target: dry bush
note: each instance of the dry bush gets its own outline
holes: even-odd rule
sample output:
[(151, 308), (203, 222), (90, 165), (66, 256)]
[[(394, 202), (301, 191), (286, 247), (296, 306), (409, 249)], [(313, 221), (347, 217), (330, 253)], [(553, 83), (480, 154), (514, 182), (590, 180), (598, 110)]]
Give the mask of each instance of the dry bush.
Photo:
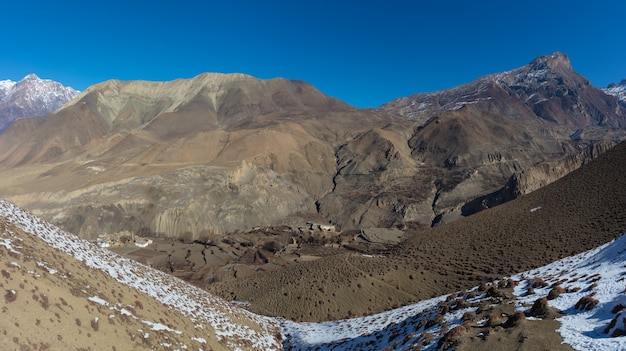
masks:
[(82, 324), (79, 318), (76, 318), (75, 321), (76, 325), (80, 327)]
[(501, 314), (499, 313), (491, 313), (490, 315), (489, 313), (488, 319), (486, 325), (489, 327), (494, 327), (502, 325), (504, 321)]
[(458, 299), (454, 302), (456, 302), (454, 306), (454, 310), (462, 309), (465, 308), (470, 307), (470, 304), (464, 299)]
[(616, 308), (615, 308), (611, 311), (617, 311), (612, 313), (616, 313), (615, 317), (612, 319), (608, 326), (604, 329), (604, 333), (607, 334), (611, 333), (610, 336), (615, 337), (626, 336), (626, 330), (625, 330), (618, 328), (615, 329), (611, 332), (611, 331), (617, 324), (620, 319), (622, 319), (622, 324), (626, 324), (626, 318), (624, 317), (624, 313), (621, 313), (623, 309), (623, 307), (620, 303), (620, 305), (616, 306), (617, 307), (621, 306), (622, 308), (616, 310)]
[(99, 329), (99, 320), (96, 316), (96, 318), (90, 321), (92, 322), (90, 323), (93, 330), (97, 332)]
[(509, 328), (514, 327), (518, 325), (523, 321), (527, 319), (524, 313), (520, 311), (519, 311), (509, 317), (503, 325), (504, 328)]
[(17, 292), (14, 290), (7, 290), (4, 296), (5, 298), (5, 302), (7, 303), (14, 302), (17, 298)]
[(443, 315), (439, 314), (432, 319), (429, 319), (425, 324), (424, 330), (431, 328), (433, 326), (438, 325), (442, 325), (445, 323), (445, 319)]
[(575, 304), (575, 309), (586, 310), (590, 310), (594, 307), (600, 302), (596, 299), (591, 296), (592, 295), (588, 295), (583, 297)]
[(486, 294), (487, 296), (496, 298), (501, 297), (503, 298), (507, 296), (506, 295), (503, 291), (501, 291), (495, 286), (491, 286), (487, 289)]
[(476, 318), (476, 314), (473, 312), (469, 311), (464, 313), (461, 319), (465, 322), (468, 321), (474, 321)]
[(549, 292), (547, 296), (547, 299), (550, 300), (556, 299), (559, 295), (565, 293), (566, 291), (562, 287), (557, 285), (558, 286), (554, 286)]
[(508, 279), (499, 281), (498, 286), (498, 288), (504, 289), (505, 288), (513, 288), (519, 284), (519, 282), (511, 278)]
[(547, 287), (549, 284), (543, 280), (544, 279), (537, 277), (535, 277), (531, 279), (530, 283), (532, 288), (540, 288)]
[(424, 333), (423, 336), (423, 343), (421, 343), (425, 346), (429, 344), (435, 336), (434, 334), (430, 333)]
[(547, 315), (549, 306), (548, 307), (548, 302), (547, 298), (543, 297), (536, 300), (529, 312), (528, 315), (534, 317), (543, 317)]
[(444, 335), (439, 341), (436, 348), (438, 350), (448, 350), (458, 345), (462, 336), (467, 333), (467, 328), (461, 325), (453, 328)]
[(41, 306), (45, 309), (48, 309), (49, 305), (49, 301), (48, 296), (44, 294), (40, 294), (40, 298), (39, 302)]
[(611, 311), (611, 313), (615, 314), (621, 311), (626, 308), (626, 306), (625, 306), (621, 304), (617, 304)]

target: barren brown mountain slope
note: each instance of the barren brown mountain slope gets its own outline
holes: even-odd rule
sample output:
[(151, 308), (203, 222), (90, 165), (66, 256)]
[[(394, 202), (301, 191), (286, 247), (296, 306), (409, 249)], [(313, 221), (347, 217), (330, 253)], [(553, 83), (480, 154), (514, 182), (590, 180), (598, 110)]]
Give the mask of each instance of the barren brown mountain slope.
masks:
[(0, 171), (3, 175), (0, 190), (3, 196), (61, 225), (66, 229), (87, 238), (103, 233), (146, 230), (161, 236), (178, 237), (189, 232), (196, 238), (204, 232), (221, 233), (273, 223), (297, 212), (316, 212), (315, 200), (332, 189), (332, 176), (335, 170), (334, 148), (370, 128), (381, 127), (394, 122), (408, 124), (405, 120), (376, 112), (358, 110), (325, 95), (303, 82), (278, 79), (264, 81), (245, 75), (204, 74), (192, 79), (164, 82), (128, 82), (110, 81), (90, 87), (69, 106), (55, 114), (34, 120), (15, 124), (0, 137)]
[(0, 199), (0, 287), (3, 297), (0, 303), (2, 314), (0, 321), (0, 350), (92, 350), (197, 349), (230, 350), (237, 349), (276, 350), (281, 348), (280, 328), (274, 321), (251, 314), (172, 277), (137, 263), (122, 258), (50, 225)]
[(225, 298), (250, 302), (250, 309), (263, 314), (278, 315), (297, 320), (329, 320), (378, 312), (427, 298), (471, 287), (490, 279), (544, 265), (557, 259), (595, 247), (616, 237), (626, 230), (626, 144), (622, 143), (594, 160), (555, 182), (520, 198), (460, 220), (428, 230), (413, 233), (409, 239), (388, 252), (367, 255), (358, 253), (335, 256), (292, 266), (280, 271), (259, 275), (239, 281), (209, 285), (209, 290), (219, 294)]
[[(448, 222), (516, 196), (516, 192), (503, 197), (499, 192), (524, 171), (537, 170), (530, 182), (517, 182), (521, 194), (553, 180), (590, 159), (626, 136), (626, 113), (616, 99), (591, 85), (573, 70), (566, 56), (557, 53), (540, 57), (521, 68), (480, 78), (457, 88), (401, 99), (376, 110), (360, 110), (325, 95), (305, 82), (280, 79), (262, 80), (240, 74), (203, 74), (193, 78), (167, 82), (109, 81), (92, 86), (59, 112), (38, 119), (17, 123), (0, 135), (0, 195), (84, 238), (95, 239), (97, 235), (127, 231), (171, 238), (203, 239), (212, 234), (224, 235), (261, 226), (288, 225), (295, 229), (306, 224), (307, 218), (317, 217), (344, 230), (376, 227), (421, 228)], [(563, 167), (564, 158), (578, 160)]]

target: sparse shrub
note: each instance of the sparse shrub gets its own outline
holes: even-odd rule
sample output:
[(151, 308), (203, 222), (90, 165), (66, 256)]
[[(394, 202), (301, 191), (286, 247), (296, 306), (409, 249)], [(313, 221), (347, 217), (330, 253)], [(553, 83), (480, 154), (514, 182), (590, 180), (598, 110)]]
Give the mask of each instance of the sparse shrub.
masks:
[(611, 311), (611, 313), (615, 314), (616, 313), (617, 313), (626, 308), (626, 306), (622, 305), (623, 304), (619, 304), (615, 306)]
[(531, 287), (536, 288), (540, 288), (547, 287), (549, 284), (543, 280), (544, 279), (537, 277), (535, 277), (531, 279), (530, 284), (531, 282)]
[(3, 277), (7, 280), (11, 279), (10, 278), (10, 273), (7, 271), (3, 269), (2, 271), (1, 269), (1, 273)]
[(435, 336), (434, 334), (430, 333), (424, 333), (423, 336), (423, 340), (422, 344), (425, 346), (429, 344)]
[(496, 298), (501, 297), (506, 297), (506, 294), (498, 289), (497, 287), (492, 285), (487, 289), (486, 294), (487, 296)]
[(510, 278), (505, 280), (500, 280), (498, 283), (498, 288), (504, 289), (505, 288), (512, 288), (518, 285), (518, 281), (513, 280), (513, 279)]
[(557, 285), (558, 286), (554, 286), (549, 292), (547, 296), (547, 299), (550, 300), (556, 299), (559, 295), (565, 293), (566, 291), (562, 287)]
[(524, 313), (520, 311), (519, 311), (512, 315), (504, 322), (503, 327), (505, 328), (509, 328), (514, 327), (518, 325), (523, 321), (527, 319)]
[(142, 303), (140, 302), (142, 301), (136, 300), (135, 302), (135, 306), (140, 309), (143, 310), (143, 308), (144, 308)]
[(502, 325), (504, 321), (501, 314), (497, 313), (490, 313), (488, 317), (487, 323), (486, 325), (490, 327), (494, 327)]
[(590, 310), (594, 307), (599, 303), (599, 300), (595, 299), (590, 295), (589, 295), (582, 297), (575, 305), (575, 309), (586, 310)]
[(40, 304), (44, 309), (48, 309), (49, 305), (49, 301), (48, 296), (44, 294), (40, 294), (41, 299), (40, 300), (39, 302)]
[(17, 298), (17, 292), (14, 290), (6, 290), (4, 297), (5, 297), (5, 302), (7, 303), (14, 302)]
[(99, 321), (98, 317), (97, 317), (92, 320), (91, 321), (91, 326), (93, 330), (97, 332), (99, 329)]
[(626, 324), (626, 318), (624, 317), (624, 313), (622, 313), (622, 309), (621, 309), (617, 311), (615, 316), (604, 330), (605, 335), (606, 334), (610, 334), (611, 337), (615, 337), (626, 336), (626, 330), (620, 328), (616, 328), (617, 324), (620, 319), (622, 319), (621, 324), (622, 325)]
[(418, 323), (415, 328), (416, 333), (418, 331), (427, 324), (428, 320), (429, 319), (423, 318), (418, 322)]
[(465, 312), (462, 317), (462, 321), (466, 322), (469, 321), (473, 321), (476, 319), (476, 315), (474, 312), (468, 311), (469, 312)]
[(470, 304), (464, 299), (459, 299), (455, 301), (457, 302), (456, 303), (454, 309), (456, 310), (466, 308), (470, 306)]
[(136, 317), (137, 313), (133, 306), (128, 305), (127, 304), (126, 309), (134, 315), (135, 315)]
[(82, 324), (79, 318), (76, 318), (75, 321), (76, 325), (80, 327)]
[(467, 333), (467, 328), (462, 325), (453, 328), (444, 335), (439, 341), (437, 345), (436, 349), (448, 350), (458, 345), (460, 340), (463, 335)]
[(543, 297), (536, 300), (529, 312), (528, 315), (534, 317), (543, 317), (547, 315), (549, 311), (548, 301), (547, 298)]

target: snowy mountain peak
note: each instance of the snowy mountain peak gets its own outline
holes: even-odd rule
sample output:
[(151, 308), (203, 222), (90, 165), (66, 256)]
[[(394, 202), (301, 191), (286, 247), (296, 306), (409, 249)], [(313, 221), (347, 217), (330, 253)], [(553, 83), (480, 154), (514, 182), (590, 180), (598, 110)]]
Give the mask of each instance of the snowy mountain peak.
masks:
[(70, 87), (65, 87), (60, 83), (52, 80), (39, 78), (36, 74), (30, 73), (17, 83), (10, 80), (4, 80), (0, 81), (0, 132), (19, 119), (44, 115), (54, 111), (78, 95), (79, 92)]
[(36, 75), (37, 74), (31, 73), (27, 75), (20, 81), (24, 81), (31, 80), (38, 81), (42, 80)]
[(603, 90), (606, 94), (610, 95), (617, 96), (619, 100), (621, 103), (626, 105), (626, 79), (624, 79), (617, 84), (613, 83), (609, 84), (606, 89), (605, 87)]

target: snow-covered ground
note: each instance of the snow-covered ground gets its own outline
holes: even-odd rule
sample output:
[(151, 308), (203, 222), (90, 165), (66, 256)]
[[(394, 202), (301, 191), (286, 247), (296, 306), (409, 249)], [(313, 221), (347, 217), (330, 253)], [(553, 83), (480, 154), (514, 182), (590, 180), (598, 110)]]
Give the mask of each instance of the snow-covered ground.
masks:
[[(119, 282), (151, 296), (165, 305), (176, 308), (196, 325), (196, 330), (186, 332), (194, 334), (194, 338), (199, 340), (212, 337), (223, 337), (227, 346), (234, 350), (240, 348), (238, 340), (247, 340), (250, 349), (265, 350), (273, 350), (282, 348), (275, 336), (279, 326), (273, 318), (256, 315), (214, 296), (203, 290), (164, 273), (118, 255), (79, 238), (56, 227), (4, 200), (0, 200), (0, 216), (26, 233), (37, 236), (53, 248), (71, 255), (91, 268), (105, 272)], [(20, 254), (20, 244), (19, 237), (0, 238), (0, 245), (10, 252)], [(95, 295), (88, 300), (103, 305), (115, 305)], [(240, 322), (246, 321), (259, 325), (258, 331)], [(144, 321), (155, 330), (159, 325), (150, 321)], [(129, 313), (133, 317), (131, 312), (124, 310), (123, 313)]]
[[(577, 350), (626, 350), (626, 336), (610, 337), (618, 327), (625, 331), (623, 318), (626, 317), (626, 311), (613, 311), (619, 304), (626, 306), (625, 288), (626, 284), (626, 234), (599, 248), (560, 260), (544, 267), (519, 274), (509, 278), (520, 282), (514, 290), (517, 309), (528, 313), (529, 308), (524, 306), (532, 305), (538, 298), (547, 296), (552, 284), (561, 281), (560, 285), (568, 291), (549, 301), (549, 305), (564, 312), (566, 316), (556, 319), (562, 324), (558, 330), (565, 342)], [(431, 320), (441, 311), (439, 304), (446, 300), (445, 296), (428, 300), (412, 305), (372, 316), (322, 323), (299, 323), (288, 321), (282, 323), (288, 346), (293, 346), (293, 350), (324, 349), (340, 350), (373, 349), (406, 350), (420, 344), (424, 345), (424, 350), (436, 350), (442, 325), (435, 324), (428, 329), (422, 320)], [(465, 308), (444, 314), (447, 330), (462, 324), (461, 318), (465, 312), (476, 310), (476, 308)], [(590, 310), (579, 310), (574, 307), (580, 299), (590, 295), (599, 302)], [(526, 295), (531, 278), (541, 278), (547, 283), (546, 287), (536, 288), (534, 294)], [(617, 315), (617, 324), (605, 334), (605, 330)], [(467, 302), (476, 302), (487, 298), (484, 293)], [(423, 344), (425, 339), (423, 334), (430, 334), (432, 339), (427, 345)]]

